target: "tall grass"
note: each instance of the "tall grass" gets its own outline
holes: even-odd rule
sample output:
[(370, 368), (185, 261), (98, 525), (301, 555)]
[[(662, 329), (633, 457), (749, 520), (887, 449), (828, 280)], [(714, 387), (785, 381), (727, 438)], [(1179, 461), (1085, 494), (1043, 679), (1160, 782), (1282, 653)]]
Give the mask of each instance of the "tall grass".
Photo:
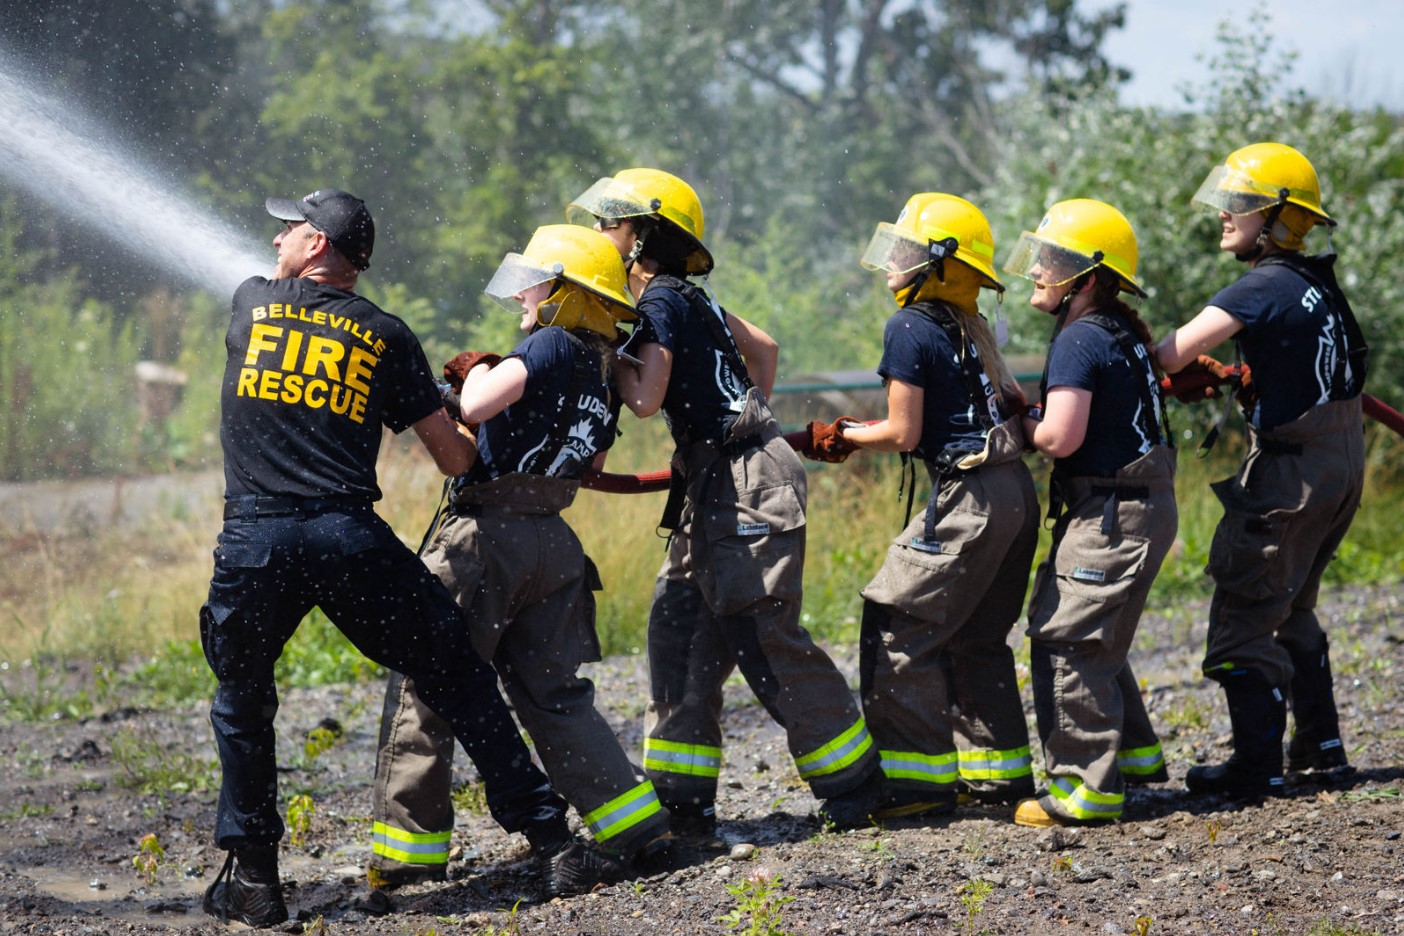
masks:
[[(0, 690), (13, 696), (18, 680), (35, 677), (25, 661), (93, 660), (113, 669), (143, 660), (141, 691), (177, 696), (208, 679), (198, 647), (198, 613), (211, 569), (211, 552), (219, 526), (219, 481), (210, 479), (208, 495), (195, 510), (158, 511), (136, 529), (108, 529), (99, 524), (49, 533), (20, 529), (6, 532), (0, 544)], [(810, 489), (804, 613), (806, 624), (821, 642), (844, 645), (856, 639), (861, 589), (879, 567), (889, 542), (902, 527), (907, 504), (897, 499), (900, 471), (897, 457), (864, 452), (842, 465), (807, 465)], [(613, 495), (583, 490), (567, 517), (601, 570), (606, 589), (599, 602), (598, 628), (607, 655), (641, 651), (655, 576), (664, 556), (664, 540), (655, 533), (665, 495)], [(1372, 427), (1369, 436), (1366, 502), (1327, 577), (1330, 584), (1404, 581), (1404, 545), (1397, 520), (1404, 511), (1404, 442)], [(1157, 580), (1148, 610), (1168, 612), (1188, 600), (1207, 597), (1211, 585), (1202, 570), (1220, 509), (1207, 484), (1234, 471), (1242, 449), (1238, 434), (1230, 431), (1208, 459), (1195, 459), (1192, 446), (1181, 452), (1179, 467), (1180, 540)], [(381, 463), (382, 513), (411, 547), (417, 547), (438, 503), (443, 481), (410, 437), (387, 440)], [(372, 674), (324, 618), (316, 617), (303, 626), (288, 649), (283, 678), (297, 682), (345, 679)], [(665, 468), (671, 447), (660, 421), (639, 422), (625, 416), (623, 436), (611, 455), (610, 469), (627, 473)], [(1042, 496), (1046, 498), (1047, 463), (1029, 456)], [(918, 507), (926, 493), (918, 486)]]

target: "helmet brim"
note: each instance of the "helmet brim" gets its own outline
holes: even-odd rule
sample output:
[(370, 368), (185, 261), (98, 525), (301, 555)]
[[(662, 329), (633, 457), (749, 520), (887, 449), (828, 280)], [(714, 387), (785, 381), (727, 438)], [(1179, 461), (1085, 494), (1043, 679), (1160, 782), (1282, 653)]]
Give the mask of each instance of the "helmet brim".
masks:
[(1098, 255), (1089, 255), (1058, 244), (1025, 230), (1021, 235), (1003, 268), (1005, 272), (1027, 279), (1045, 287), (1057, 287), (1071, 282), (1101, 266), (1118, 277), (1122, 289), (1143, 298), (1147, 295), (1138, 282), (1103, 262)]
[(556, 280), (563, 273), (563, 267), (558, 264), (551, 268), (544, 268), (518, 253), (511, 252), (505, 256), (484, 290), (485, 294), (509, 311), (520, 311), (520, 305), (514, 297), (519, 294), (538, 285)]

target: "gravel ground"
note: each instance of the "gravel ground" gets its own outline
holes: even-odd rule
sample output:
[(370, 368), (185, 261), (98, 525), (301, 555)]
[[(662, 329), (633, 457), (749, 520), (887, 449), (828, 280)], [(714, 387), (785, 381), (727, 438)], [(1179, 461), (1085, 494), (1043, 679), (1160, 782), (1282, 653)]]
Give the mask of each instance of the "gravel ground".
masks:
[[(401, 889), (386, 902), (369, 901), (363, 868), (369, 853), (369, 803), (380, 686), (363, 685), (287, 693), (279, 719), (283, 791), (309, 789), (317, 810), (303, 845), (282, 844), (282, 866), (292, 919), (279, 930), (323, 934), (683, 934), (728, 932), (725, 913), (742, 913), (736, 932), (824, 934), (1020, 933), (1404, 933), (1404, 713), (1398, 688), (1404, 653), (1393, 627), (1402, 620), (1400, 586), (1331, 591), (1322, 605), (1332, 633), (1339, 699), (1353, 771), (1337, 778), (1290, 777), (1287, 797), (1248, 807), (1185, 795), (1182, 776), (1194, 762), (1225, 757), (1229, 728), (1221, 694), (1197, 675), (1204, 607), (1183, 607), (1146, 615), (1133, 659), (1170, 761), (1171, 782), (1130, 791), (1124, 821), (1101, 828), (1037, 830), (1013, 826), (1009, 808), (963, 807), (948, 817), (841, 834), (825, 833), (813, 817), (815, 804), (787, 758), (782, 735), (739, 682), (728, 690), (726, 766), (719, 806), (725, 849), (690, 853), (686, 866), (664, 875), (544, 904), (521, 837), (507, 837), (481, 811), (460, 810), (449, 883)], [(116, 710), (88, 720), (0, 724), (0, 934), (211, 933), (243, 928), (212, 921), (200, 912), (199, 898), (223, 858), (211, 843), (215, 796), (207, 778), (215, 752), (203, 705), (176, 711)], [(641, 658), (616, 658), (593, 667), (601, 703), (629, 749), (638, 751), (647, 678)], [(728, 888), (768, 881), (780, 916), (768, 925)], [(307, 732), (329, 717), (345, 728), (338, 744), (309, 763), (301, 746)], [(155, 834), (165, 853), (149, 878), (133, 866), (141, 838)], [(165, 771), (162, 794), (133, 793), (123, 778)], [(836, 648), (835, 656), (856, 683), (851, 648)], [(23, 672), (5, 674), (7, 693), (22, 692)], [(471, 767), (459, 763), (461, 780), (473, 781)]]

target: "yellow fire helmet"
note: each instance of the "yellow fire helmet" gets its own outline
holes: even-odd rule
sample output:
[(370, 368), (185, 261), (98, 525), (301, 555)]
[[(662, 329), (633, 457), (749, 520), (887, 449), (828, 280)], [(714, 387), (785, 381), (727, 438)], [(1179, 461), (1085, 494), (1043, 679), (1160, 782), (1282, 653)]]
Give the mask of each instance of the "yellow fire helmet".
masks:
[(592, 227), (598, 222), (608, 222), (639, 217), (651, 217), (667, 223), (683, 236), (689, 247), (686, 265), (688, 275), (705, 275), (713, 269), (713, 257), (703, 244), (704, 220), (701, 204), (693, 188), (680, 178), (664, 171), (648, 168), (634, 168), (621, 171), (614, 176), (599, 179), (567, 207), (567, 218), (573, 224)]
[(1117, 273), (1122, 289), (1144, 298), (1146, 294), (1135, 278), (1138, 256), (1137, 240), (1129, 221), (1114, 206), (1092, 199), (1072, 199), (1056, 203), (1050, 207), (1034, 232), (1023, 231), (1003, 269), (1008, 272), (1051, 287), (1070, 282), (1101, 265)]
[[(950, 258), (960, 261), (982, 275), (982, 286), (1002, 292), (1004, 288), (993, 268), (994, 244), (990, 225), (981, 211), (965, 199), (942, 193), (917, 193), (908, 200), (895, 224), (880, 222), (859, 262), (865, 269), (900, 274), (914, 271)], [(938, 278), (945, 277), (938, 271)]]
[(1280, 143), (1267, 142), (1249, 145), (1232, 152), (1223, 164), (1213, 168), (1195, 193), (1192, 200), (1236, 216), (1247, 215), (1282, 205), (1282, 210), (1273, 220), (1282, 222), (1288, 230), (1271, 232), (1274, 238), (1291, 249), (1300, 249), (1302, 237), (1317, 224), (1335, 226), (1336, 222), (1322, 209), (1318, 176), (1311, 162), (1294, 148)]
[(520, 305), (513, 297), (541, 283), (555, 283), (552, 293), (538, 306), (537, 321), (544, 326), (557, 326), (569, 329), (584, 328), (612, 339), (616, 336), (616, 323), (635, 321), (637, 317), (622, 260), (612, 242), (601, 233), (576, 225), (558, 224), (539, 227), (522, 253), (507, 253), (483, 292), (509, 311), (520, 311)]

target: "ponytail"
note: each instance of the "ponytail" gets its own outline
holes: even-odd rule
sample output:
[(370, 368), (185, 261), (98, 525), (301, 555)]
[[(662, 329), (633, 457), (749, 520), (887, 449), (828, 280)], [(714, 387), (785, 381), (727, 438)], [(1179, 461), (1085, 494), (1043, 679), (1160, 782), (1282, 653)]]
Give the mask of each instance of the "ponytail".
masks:
[(969, 315), (957, 313), (955, 317), (963, 332), (974, 345), (983, 365), (986, 376), (998, 394), (1004, 412), (1020, 412), (1026, 401), (1023, 392), (1003, 356), (998, 349), (994, 334), (987, 320), (980, 314)]
[(1152, 366), (1158, 376), (1162, 374), (1153, 351), (1155, 341), (1150, 329), (1139, 316), (1138, 311), (1121, 299), (1121, 279), (1117, 274), (1104, 268), (1098, 268), (1094, 280), (1093, 292), (1094, 308), (1106, 312), (1120, 315), (1125, 319), (1138, 339), (1146, 346)]

